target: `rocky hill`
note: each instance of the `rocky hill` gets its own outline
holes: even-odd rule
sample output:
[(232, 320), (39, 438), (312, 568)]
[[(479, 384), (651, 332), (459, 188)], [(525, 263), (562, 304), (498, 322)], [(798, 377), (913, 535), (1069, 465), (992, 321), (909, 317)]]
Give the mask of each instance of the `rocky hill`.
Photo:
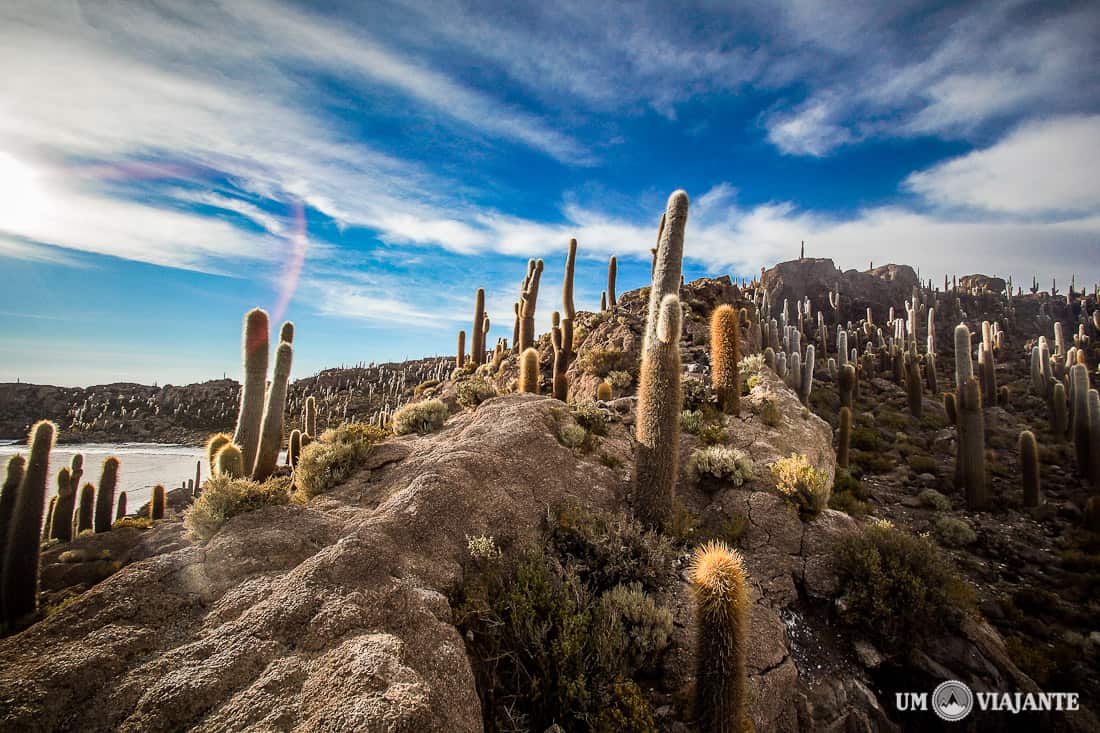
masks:
[[(443, 375), (394, 371), (375, 382), (448, 404), (451, 415), (439, 430), (381, 440), (327, 491), (232, 516), (206, 541), (186, 532), (182, 516), (195, 499), (175, 491), (165, 520), (50, 546), (43, 555), (41, 620), (0, 643), (0, 728), (15, 730), (296, 730), (300, 731), (693, 730), (699, 628), (687, 568), (692, 551), (706, 539), (721, 538), (741, 551), (752, 584), (747, 658), (750, 720), (757, 731), (950, 731), (932, 712), (899, 712), (895, 692), (930, 692), (940, 681), (958, 679), (979, 691), (1080, 693), (1083, 709), (1073, 713), (972, 713), (967, 730), (1096, 730), (1100, 665), (1100, 536), (1083, 526), (1090, 485), (1074, 464), (1072, 441), (1052, 429), (1050, 402), (1033, 391), (1030, 352), (1041, 334), (1053, 344), (1055, 321), (1069, 334), (1098, 307), (1094, 297), (1009, 294), (991, 278), (969, 277), (948, 292), (922, 285), (907, 266), (842, 273), (828, 259), (782, 263), (745, 288), (723, 278), (687, 282), (681, 289), (684, 398), (675, 520), (658, 536), (632, 523), (638, 366), (649, 289), (624, 293), (612, 311), (578, 314), (567, 402), (549, 398), (554, 350), (547, 335), (540, 338), (541, 394), (516, 394), (518, 355)], [(989, 501), (974, 510), (954, 474), (959, 431), (939, 395), (954, 388), (954, 328), (962, 321), (981, 335), (983, 320), (999, 323), (993, 402), (984, 407)], [(593, 639), (615, 589), (635, 585), (650, 599), (630, 618), (655, 617), (641, 660), (607, 675), (602, 657), (567, 644), (579, 623)], [(746, 365), (740, 414), (724, 416), (710, 405), (709, 316), (723, 302), (746, 312), (739, 334), (742, 354), (769, 353), (770, 366)], [(924, 339), (931, 309), (937, 358), (916, 371), (922, 386), (933, 372), (941, 389), (916, 395), (877, 331), (896, 336), (889, 312), (905, 319), (909, 299)], [(804, 342), (817, 350), (807, 403), (766, 329), (786, 301)], [(838, 468), (836, 450), (844, 365), (837, 351), (837, 324), (858, 353), (848, 465)], [(1020, 482), (1018, 434), (1027, 427), (1040, 438), (1042, 501), (1026, 507)], [(791, 455), (804, 458), (814, 481), (832, 489), (827, 507), (812, 506), (813, 495), (786, 492), (778, 466)], [(379, 405), (376, 392), (360, 408), (355, 373), (327, 375), (301, 392), (348, 394), (360, 418)], [(690, 469), (709, 445), (733, 449), (749, 465), (718, 477)], [(1088, 324), (1081, 346), (1095, 386), (1097, 336)], [(823, 320), (796, 315), (805, 297)], [(524, 603), (537, 610), (524, 626), (515, 620)], [(611, 399), (593, 401), (604, 382), (612, 386)], [(546, 689), (563, 696), (540, 707)], [(526, 675), (516, 688), (515, 659)]]

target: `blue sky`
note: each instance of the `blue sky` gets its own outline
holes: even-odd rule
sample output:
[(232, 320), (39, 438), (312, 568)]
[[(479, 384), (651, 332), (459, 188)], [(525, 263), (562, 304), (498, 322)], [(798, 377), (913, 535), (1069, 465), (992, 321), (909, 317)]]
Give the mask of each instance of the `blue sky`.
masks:
[(456, 330), (469, 327), (475, 288), (485, 287), (495, 337), (511, 335), (511, 309), (528, 257), (545, 257), (539, 323), (557, 308), (566, 242), (578, 238), (577, 307), (596, 308), (611, 253), (619, 256), (619, 291), (645, 284), (657, 220), (668, 193), (681, 186), (691, 195), (685, 273), (747, 275), (799, 253), (832, 257), (843, 269), (890, 261), (910, 263), (932, 278), (978, 271), (1016, 277), (1095, 282), (1100, 244), (1100, 10), (1096, 3), (917, 3), (913, 2), (607, 3), (313, 2), (166, 0), (147, 2), (9, 0), (0, 9), (0, 273), (0, 379), (71, 385), (123, 381), (186, 383), (238, 372), (240, 316), (256, 304), (297, 322), (295, 376), (331, 366), (453, 352)]

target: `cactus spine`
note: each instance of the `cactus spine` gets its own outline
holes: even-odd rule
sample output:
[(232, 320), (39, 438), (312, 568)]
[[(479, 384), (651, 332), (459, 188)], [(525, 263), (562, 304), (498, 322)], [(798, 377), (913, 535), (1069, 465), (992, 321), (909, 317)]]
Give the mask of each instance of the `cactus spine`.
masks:
[(1072, 427), (1074, 443), (1075, 456), (1079, 474), (1083, 477), (1088, 477), (1090, 462), (1089, 454), (1090, 444), (1090, 430), (1088, 408), (1089, 379), (1086, 366), (1081, 365), (1074, 365), (1070, 371), (1070, 393), (1073, 400), (1073, 423)]
[(157, 483), (153, 490), (150, 506), (150, 517), (151, 521), (163, 519), (165, 510), (165, 487)]
[(610, 257), (608, 268), (607, 295), (607, 305), (613, 311), (615, 310), (617, 303), (616, 289), (617, 267), (617, 259), (614, 255)]
[(1036, 439), (1033, 433), (1027, 429), (1019, 434), (1018, 446), (1020, 455), (1020, 463), (1023, 491), (1023, 502), (1025, 507), (1037, 507), (1040, 500), (1040, 480), (1038, 450)]
[(740, 357), (738, 315), (732, 306), (725, 304), (718, 306), (712, 313), (710, 325), (710, 341), (712, 386), (720, 408), (725, 413), (736, 415), (740, 414), (740, 395), (739, 366)]
[(470, 357), (473, 364), (480, 365), (485, 361), (485, 334), (483, 330), (485, 317), (484, 310), (485, 294), (484, 289), (479, 288), (476, 293), (474, 318), (471, 333), (471, 352)]
[(233, 479), (237, 479), (243, 477), (244, 473), (242, 453), (239, 447), (231, 443), (222, 447), (215, 456), (215, 475), (223, 475)]
[(518, 392), (538, 394), (540, 377), (539, 368), (539, 355), (537, 350), (533, 348), (526, 348), (521, 355)]
[(748, 699), (746, 666), (750, 618), (751, 598), (747, 575), (740, 555), (720, 541), (711, 541), (696, 549), (688, 569), (695, 601), (698, 630), (696, 662), (696, 716), (702, 733), (740, 733), (748, 729), (747, 710)]
[[(30, 433), (30, 458), (24, 465), (24, 471), (15, 496), (15, 504), (5, 540), (2, 577), (3, 584), (0, 588), (0, 607), (3, 611), (3, 620), (9, 628), (19, 619), (35, 612), (37, 607), (39, 567), (40, 537), (48, 479), (49, 455), (55, 440), (56, 426), (50, 421), (40, 421), (33, 426)], [(9, 462), (9, 481), (12, 477), (13, 462)], [(5, 494), (9, 490), (6, 483)]]
[(269, 354), (269, 322), (267, 313), (257, 307), (247, 313), (244, 320), (242, 343), (244, 370), (244, 382), (242, 387), (239, 417), (233, 439), (233, 443), (240, 446), (245, 467), (250, 471), (255, 462), (260, 436), (260, 428), (264, 405)]
[(848, 469), (849, 459), (852, 419), (852, 410), (848, 407), (840, 407), (837, 459), (837, 467)]
[(980, 387), (976, 378), (970, 376), (960, 392), (957, 400), (958, 416), (957, 462), (956, 475), (961, 480), (965, 493), (968, 509), (974, 510), (983, 509), (987, 501), (986, 473), (984, 449), (984, 421), (982, 411)]
[(125, 491), (121, 491), (118, 498), (117, 510), (115, 516), (115, 522), (126, 516), (127, 510), (127, 495)]
[(275, 470), (282, 441), (284, 413), (292, 361), (293, 351), (291, 344), (284, 342), (277, 347), (275, 365), (262, 422), (261, 435), (255, 466), (252, 473), (253, 480), (261, 482), (267, 479)]
[(58, 490), (57, 501), (50, 519), (49, 538), (65, 542), (72, 541), (72, 526), (73, 512), (75, 508), (76, 492), (76, 485), (73, 481), (73, 475), (70, 468), (63, 468), (58, 474)]
[(112, 521), (111, 516), (115, 501), (115, 492), (117, 485), (118, 473), (120, 465), (119, 459), (115, 457), (108, 457), (103, 464), (96, 500), (94, 523), (94, 529), (96, 533), (100, 533), (110, 531)]

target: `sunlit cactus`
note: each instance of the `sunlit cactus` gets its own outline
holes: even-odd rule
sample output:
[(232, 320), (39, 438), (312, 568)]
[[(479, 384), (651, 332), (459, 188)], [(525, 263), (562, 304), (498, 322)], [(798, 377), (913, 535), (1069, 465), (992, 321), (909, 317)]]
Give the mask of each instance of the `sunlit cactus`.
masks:
[(103, 464), (100, 481), (97, 492), (94, 522), (94, 529), (96, 533), (100, 533), (110, 531), (112, 521), (111, 514), (114, 509), (115, 499), (120, 463), (117, 457), (108, 457)]
[(959, 324), (954, 330), (956, 390), (961, 393), (962, 387), (970, 377), (974, 375), (972, 359), (970, 349), (970, 332), (965, 324)]
[(528, 348), (521, 353), (518, 387), (518, 391), (522, 393), (530, 393), (537, 394), (539, 390), (540, 373), (539, 366), (539, 355), (537, 350), (533, 348)]
[(1067, 396), (1064, 384), (1060, 381), (1055, 381), (1051, 392), (1050, 413), (1050, 421), (1051, 431), (1057, 441), (1065, 441), (1069, 425)]
[(562, 343), (562, 330), (560, 325), (554, 325), (551, 332), (551, 341), (553, 350), (552, 375), (552, 394), (554, 398), (563, 401), (567, 401), (568, 383), (566, 376), (566, 360)]
[(484, 289), (480, 288), (476, 291), (473, 323), (471, 333), (471, 349), (470, 360), (475, 365), (481, 365), (485, 359), (485, 332), (483, 331), (485, 315), (484, 313), (485, 293)]
[(241, 478), (244, 474), (244, 470), (242, 457), (242, 453), (239, 447), (231, 443), (223, 446), (216, 455), (215, 460), (215, 468), (214, 475), (226, 476), (230, 478)]
[(736, 415), (740, 413), (740, 384), (738, 366), (740, 358), (738, 315), (736, 310), (728, 304), (723, 304), (714, 309), (710, 322), (710, 345), (712, 386), (720, 408), (726, 413)]
[(257, 307), (246, 314), (243, 327), (242, 346), (244, 373), (238, 421), (232, 440), (241, 449), (243, 464), (248, 471), (254, 465), (260, 438), (261, 422), (263, 415), (269, 355), (269, 322), (267, 313)]
[(713, 540), (695, 549), (688, 572), (695, 602), (697, 624), (695, 713), (699, 728), (704, 733), (744, 733), (751, 724), (748, 719), (747, 659), (750, 628), (751, 592), (741, 556), (721, 541)]
[(219, 450), (226, 445), (232, 443), (232, 435), (228, 433), (217, 433), (210, 436), (207, 441), (205, 447), (205, 453), (207, 457), (211, 474), (215, 474), (215, 457)]
[(94, 529), (95, 487), (90, 482), (84, 484), (79, 494), (79, 502), (76, 520), (77, 534), (86, 531)]
[(267, 479), (274, 471), (277, 465), (279, 452), (282, 442), (284, 415), (293, 354), (291, 343), (279, 343), (276, 353), (276, 361), (262, 422), (261, 435), (256, 461), (252, 473), (253, 480), (261, 482)]
[(576, 315), (574, 299), (574, 277), (577, 248), (577, 240), (572, 238), (569, 242), (563, 282), (563, 304), (562, 317), (560, 325), (561, 329), (562, 373), (564, 378), (564, 371), (568, 366), (574, 355), (573, 350), (573, 332)]
[[(642, 354), (638, 392), (636, 435), (638, 446), (636, 457), (636, 515), (649, 527), (662, 527), (671, 516), (675, 485), (678, 472), (680, 414), (682, 405), (681, 364), (679, 351), (681, 308), (678, 296), (670, 293), (660, 304), (659, 313), (650, 313), (649, 319), (659, 322)], [(658, 255), (658, 272), (662, 266)]]
[(612, 385), (604, 380), (597, 385), (597, 390), (596, 397), (598, 401), (610, 401), (612, 398)]
[(522, 285), (519, 311), (520, 315), (519, 348), (521, 352), (529, 348), (534, 344), (535, 334), (535, 316), (541, 275), (544, 269), (544, 261), (531, 259), (528, 264), (527, 274)]
[(466, 334), (464, 330), (460, 330), (458, 333), (457, 342), (457, 352), (455, 365), (457, 369), (461, 369), (463, 367), (465, 359), (465, 340)]
[[(23, 475), (15, 494), (15, 502), (5, 539), (2, 581), (0, 588), (0, 600), (5, 624), (10, 628), (19, 620), (35, 612), (37, 608), (40, 544), (40, 537), (49, 477), (49, 457), (57, 432), (55, 424), (44, 420), (37, 423), (31, 428), (29, 458), (24, 465)], [(16, 465), (9, 461), (9, 481)], [(5, 481), (5, 494), (10, 491)]]

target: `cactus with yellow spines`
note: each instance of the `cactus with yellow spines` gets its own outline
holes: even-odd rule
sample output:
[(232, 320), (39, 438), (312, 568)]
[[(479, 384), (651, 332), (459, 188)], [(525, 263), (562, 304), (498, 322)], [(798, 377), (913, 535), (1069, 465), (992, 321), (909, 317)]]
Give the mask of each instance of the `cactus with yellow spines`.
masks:
[(72, 541), (72, 523), (76, 500), (76, 488), (73, 483), (71, 469), (67, 467), (62, 469), (58, 472), (57, 481), (58, 487), (57, 500), (49, 519), (49, 538), (65, 542)]
[(751, 594), (748, 577), (740, 554), (720, 541), (713, 540), (695, 549), (688, 571), (694, 598), (697, 622), (695, 712), (700, 732), (705, 733), (744, 733), (752, 728), (748, 718), (747, 659), (751, 609)]
[(740, 414), (740, 396), (739, 365), (740, 357), (738, 315), (734, 308), (726, 303), (715, 308), (711, 316), (710, 327), (710, 346), (712, 386), (720, 408), (724, 413), (736, 415)]
[(293, 354), (291, 343), (282, 342), (276, 349), (276, 360), (262, 422), (261, 435), (256, 461), (252, 473), (253, 480), (263, 482), (273, 473), (277, 465), (279, 451), (281, 447), (285, 407)]
[[(29, 458), (23, 465), (23, 474), (15, 492), (15, 501), (4, 544), (2, 583), (0, 587), (0, 606), (5, 624), (10, 628), (20, 619), (34, 613), (37, 609), (40, 546), (40, 538), (49, 474), (49, 456), (54, 443), (57, 429), (53, 422), (42, 420), (31, 427)], [(8, 480), (13, 478), (12, 471), (18, 464), (10, 460)], [(5, 494), (11, 491), (5, 482)]]
[(527, 393), (538, 394), (540, 377), (539, 360), (539, 355), (537, 350), (533, 348), (527, 348), (521, 353), (518, 386), (518, 391), (522, 393)]
[(1025, 507), (1037, 507), (1040, 500), (1040, 477), (1038, 447), (1034, 433), (1028, 430), (1024, 430), (1019, 434), (1018, 445), (1020, 457), (1020, 465), (1023, 494), (1023, 503)]
[(661, 302), (658, 313), (649, 316), (658, 323), (642, 354), (639, 380), (636, 434), (638, 445), (636, 456), (636, 514), (643, 523), (650, 527), (658, 528), (666, 524), (671, 515), (678, 468), (680, 415), (682, 403), (681, 364), (679, 351), (681, 308), (678, 296), (670, 293)]
[(100, 533), (110, 531), (112, 520), (111, 515), (114, 508), (118, 476), (120, 465), (119, 459), (115, 457), (108, 457), (103, 464), (100, 481), (97, 492), (94, 522), (94, 529), (96, 533)]
[(205, 447), (205, 454), (207, 458), (211, 475), (215, 474), (215, 457), (219, 450), (226, 445), (232, 443), (232, 435), (228, 433), (217, 433), (210, 436), (207, 440)]
[(219, 450), (215, 457), (215, 468), (214, 475), (220, 475), (235, 479), (244, 477), (244, 469), (241, 449), (232, 443), (228, 443)]
[(153, 521), (163, 519), (165, 511), (166, 502), (165, 489), (163, 485), (158, 484), (154, 486), (150, 506), (150, 520)]
[(244, 465), (248, 471), (254, 466), (260, 438), (261, 422), (263, 415), (269, 357), (269, 323), (268, 314), (257, 307), (246, 314), (242, 334), (242, 352), (244, 368), (244, 381), (242, 386), (240, 408), (237, 425), (232, 440), (241, 449)]
[(485, 315), (484, 311), (485, 295), (484, 289), (478, 288), (475, 297), (475, 305), (471, 336), (471, 352), (470, 357), (473, 364), (478, 366), (485, 362), (485, 336), (484, 325)]
[(685, 230), (688, 217), (689, 200), (687, 195), (682, 189), (672, 193), (668, 199), (659, 234), (657, 250), (654, 257), (653, 275), (649, 295), (646, 328), (643, 339), (642, 349), (644, 354), (648, 340), (654, 337), (657, 330), (661, 305), (667, 295), (679, 295)]

